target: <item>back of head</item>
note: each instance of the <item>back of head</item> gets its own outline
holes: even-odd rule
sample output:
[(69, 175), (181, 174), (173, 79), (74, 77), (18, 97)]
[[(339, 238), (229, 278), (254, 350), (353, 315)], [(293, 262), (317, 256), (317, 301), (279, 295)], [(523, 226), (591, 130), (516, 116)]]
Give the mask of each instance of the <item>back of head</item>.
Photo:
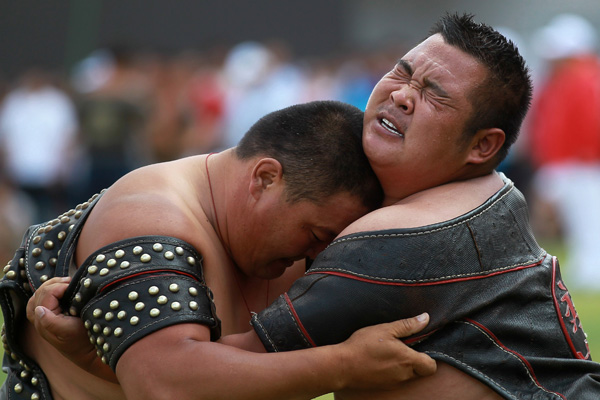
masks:
[(429, 34), (441, 34), (446, 43), (459, 49), (475, 58), (489, 71), (488, 78), (484, 81), (469, 95), (473, 108), (473, 113), (466, 126), (465, 133), (469, 138), (479, 129), (492, 128), (501, 128), (505, 133), (506, 137), (504, 145), (498, 154), (496, 166), (505, 158), (511, 145), (516, 141), (522, 123), (531, 103), (532, 87), (529, 71), (515, 44), (497, 31), (487, 25), (473, 22), (473, 15), (446, 14), (433, 27)]
[(378, 181), (368, 162), (362, 148), (363, 112), (354, 106), (335, 101), (316, 101), (292, 106), (267, 114), (252, 126), (235, 149), (236, 156), (243, 160), (258, 156), (271, 157), (279, 161), (283, 167), (283, 178), (286, 184), (287, 200), (291, 202), (306, 200), (318, 202), (338, 193), (345, 192), (358, 197), (370, 210), (379, 207), (384, 196)]

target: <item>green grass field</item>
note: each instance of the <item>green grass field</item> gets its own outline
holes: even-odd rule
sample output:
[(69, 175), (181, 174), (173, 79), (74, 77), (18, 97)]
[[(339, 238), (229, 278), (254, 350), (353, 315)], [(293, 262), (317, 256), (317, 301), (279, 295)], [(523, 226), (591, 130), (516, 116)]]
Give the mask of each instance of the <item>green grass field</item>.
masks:
[[(600, 360), (600, 292), (584, 292), (572, 291), (571, 294), (576, 308), (580, 317), (583, 322), (583, 326), (587, 334), (591, 352), (595, 357), (596, 360)], [(561, 260), (565, 260), (565, 251), (560, 243), (551, 243), (542, 244), (550, 254), (555, 255)], [(561, 265), (563, 276), (568, 285), (570, 272), (568, 266)], [(333, 400), (333, 395), (330, 394), (318, 397), (318, 400)], [(5, 377), (4, 373), (0, 371), (0, 384), (4, 381)]]

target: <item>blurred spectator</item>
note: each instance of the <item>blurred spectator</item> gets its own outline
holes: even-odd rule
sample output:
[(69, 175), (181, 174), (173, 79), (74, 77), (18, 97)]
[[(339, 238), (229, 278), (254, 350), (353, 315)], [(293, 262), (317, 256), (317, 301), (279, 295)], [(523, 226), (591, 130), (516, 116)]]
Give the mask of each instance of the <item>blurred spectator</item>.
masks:
[(0, 111), (0, 145), (6, 176), (18, 189), (24, 191), (33, 199), (36, 209), (34, 221), (39, 222), (52, 218), (65, 207), (65, 186), (72, 160), (72, 153), (77, 127), (76, 113), (71, 100), (65, 93), (52, 84), (49, 74), (39, 68), (32, 68), (23, 75), (21, 83), (6, 95)]
[(224, 148), (235, 146), (252, 124), (267, 113), (301, 102), (303, 98), (304, 77), (299, 68), (292, 63), (286, 51), (278, 44), (270, 47), (258, 42), (248, 41), (234, 46), (226, 57), (224, 68), (225, 87), (224, 142)]
[(148, 140), (144, 137), (147, 118), (150, 111), (149, 107), (153, 97), (148, 77), (136, 62), (135, 54), (129, 49), (121, 46), (114, 46), (105, 51), (93, 53), (92, 58), (84, 60), (77, 71), (75, 78), (76, 88), (85, 90), (78, 100), (78, 107), (82, 139), (86, 152), (86, 165), (82, 163), (81, 168), (87, 168), (88, 172), (82, 187), (82, 196), (90, 196), (109, 186), (126, 173), (148, 162), (150, 153)]
[(35, 206), (31, 199), (28, 195), (12, 185), (4, 176), (0, 175), (0, 262), (8, 262), (14, 255), (15, 250), (20, 245), (24, 231), (34, 223), (33, 217), (36, 211)]
[(534, 48), (548, 64), (547, 77), (536, 95), (529, 121), (531, 149), (535, 169), (534, 185), (537, 202), (531, 207), (543, 209), (549, 204), (553, 206), (559, 216), (568, 249), (567, 268), (574, 274), (572, 283), (582, 288), (600, 290), (600, 258), (596, 252), (600, 241), (600, 62), (596, 53), (597, 36), (594, 27), (581, 16), (566, 14), (555, 17), (534, 36)]

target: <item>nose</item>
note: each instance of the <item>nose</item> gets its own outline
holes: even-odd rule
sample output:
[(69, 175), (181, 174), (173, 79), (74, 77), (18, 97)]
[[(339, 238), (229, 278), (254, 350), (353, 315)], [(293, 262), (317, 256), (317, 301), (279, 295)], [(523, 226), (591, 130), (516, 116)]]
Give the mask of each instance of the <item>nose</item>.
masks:
[(411, 86), (406, 84), (395, 90), (390, 93), (390, 98), (394, 105), (401, 109), (408, 114), (412, 113), (414, 109), (414, 102), (416, 94), (415, 90)]

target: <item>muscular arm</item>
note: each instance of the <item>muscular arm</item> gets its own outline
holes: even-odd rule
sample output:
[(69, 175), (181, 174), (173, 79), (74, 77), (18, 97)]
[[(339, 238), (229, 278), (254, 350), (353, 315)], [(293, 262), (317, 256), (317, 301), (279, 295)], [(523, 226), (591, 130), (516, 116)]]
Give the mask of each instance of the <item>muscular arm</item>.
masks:
[(400, 322), (358, 332), (347, 342), (339, 345), (286, 353), (262, 354), (252, 353), (229, 346), (207, 341), (209, 331), (196, 325), (180, 325), (162, 330), (139, 341), (127, 350), (117, 365), (117, 375), (129, 399), (230, 399), (310, 399), (320, 395), (345, 388), (378, 387), (393, 387), (397, 383), (421, 374), (426, 375), (433, 372), (434, 364), (424, 355), (411, 351), (395, 337), (420, 329), (427, 322), (411, 319), (408, 323)]

